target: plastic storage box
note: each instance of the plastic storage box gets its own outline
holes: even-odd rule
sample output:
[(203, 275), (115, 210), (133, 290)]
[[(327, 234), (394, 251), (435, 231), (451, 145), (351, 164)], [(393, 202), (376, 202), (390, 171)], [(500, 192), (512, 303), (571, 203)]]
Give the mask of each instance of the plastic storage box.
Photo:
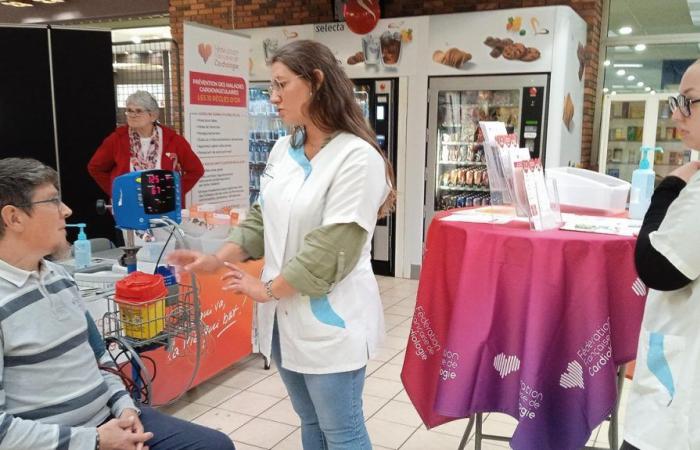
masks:
[(562, 211), (567, 212), (609, 215), (624, 214), (631, 184), (618, 178), (589, 170), (570, 167), (546, 168), (546, 177), (556, 180), (558, 193)]

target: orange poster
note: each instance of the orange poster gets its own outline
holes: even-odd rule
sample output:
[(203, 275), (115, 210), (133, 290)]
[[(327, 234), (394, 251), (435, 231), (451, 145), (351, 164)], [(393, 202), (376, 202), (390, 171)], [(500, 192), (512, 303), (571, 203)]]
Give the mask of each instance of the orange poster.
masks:
[[(201, 352), (198, 370), (189, 388), (200, 384), (251, 353), (252, 349), (252, 331), (253, 301), (245, 296), (221, 290), (221, 277), (226, 271), (225, 268), (214, 274), (196, 274), (203, 326), (201, 333), (203, 346)], [(155, 377), (152, 387), (152, 405), (161, 405), (175, 398), (188, 388), (196, 363), (196, 339), (192, 334), (188, 339), (176, 338), (169, 349), (162, 348), (144, 353), (143, 356), (153, 359), (153, 364), (145, 358), (144, 363), (151, 372), (155, 363)], [(248, 273), (256, 277), (261, 275), (263, 261), (251, 261), (239, 265)]]

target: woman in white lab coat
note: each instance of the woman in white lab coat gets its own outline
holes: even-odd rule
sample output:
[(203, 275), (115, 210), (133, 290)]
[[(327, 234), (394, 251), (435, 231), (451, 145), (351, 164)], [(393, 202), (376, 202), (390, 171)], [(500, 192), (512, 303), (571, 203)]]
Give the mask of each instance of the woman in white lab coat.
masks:
[[(636, 250), (636, 266), (640, 277), (650, 289), (646, 304), (638, 348), (634, 378), (627, 406), (622, 450), (636, 450), (700, 449), (700, 384), (698, 380), (700, 369), (700, 251), (700, 162), (694, 161), (677, 168), (661, 182), (655, 191), (638, 238)], [(696, 62), (688, 68), (681, 81), (680, 95), (669, 99), (674, 121), (686, 149), (700, 149), (700, 74), (700, 62)]]
[[(275, 104), (283, 121), (294, 129), (291, 135), (280, 139), (273, 148), (261, 181), (261, 198), (252, 208), (248, 219), (233, 231), (228, 242), (214, 256), (185, 251), (173, 252), (169, 261), (190, 270), (217, 270), (223, 263), (232, 270), (224, 277), (227, 288), (246, 294), (258, 302), (258, 333), (261, 351), (276, 363), (302, 425), (302, 440), (305, 450), (328, 449), (371, 449), (371, 444), (364, 424), (362, 397), (366, 365), (384, 336), (383, 311), (376, 280), (370, 264), (371, 239), (377, 218), (390, 213), (395, 201), (393, 169), (380, 149), (353, 96), (353, 85), (329, 49), (318, 42), (301, 40), (279, 49), (272, 60), (271, 102)], [(237, 269), (235, 262), (262, 256), (266, 258), (261, 281)]]

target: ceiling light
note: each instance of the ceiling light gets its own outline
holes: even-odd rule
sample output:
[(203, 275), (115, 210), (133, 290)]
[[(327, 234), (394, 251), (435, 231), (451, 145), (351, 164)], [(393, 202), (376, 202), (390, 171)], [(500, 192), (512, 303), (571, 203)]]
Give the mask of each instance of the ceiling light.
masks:
[(635, 45), (634, 49), (636, 50), (634, 51), (640, 52), (646, 50), (646, 45), (642, 43)]
[(0, 5), (18, 7), (18, 8), (27, 7), (33, 7), (34, 5), (26, 1), (10, 0), (6, 0), (4, 1), (0, 1)]
[(617, 70), (616, 74), (619, 76), (623, 76), (627, 73), (626, 72), (624, 69), (621, 69)]
[(629, 75), (627, 78), (628, 81), (631, 81), (635, 80), (636, 77), (633, 75)]
[(620, 88), (624, 88), (624, 85), (614, 84), (613, 83), (612, 88), (615, 89)]
[(640, 80), (637, 84), (637, 87), (643, 87), (644, 85), (645, 84), (641, 81)]
[(643, 64), (637, 63), (617, 63), (613, 65), (613, 67), (618, 68), (644, 68)]
[(647, 86), (646, 88), (645, 86), (645, 90), (646, 92), (650, 92), (651, 90), (651, 88)]
[(609, 91), (609, 89), (607, 88), (603, 88), (603, 92), (606, 93), (610, 92)]
[(612, 91), (611, 94), (611, 95), (615, 95), (618, 93), (616, 91)]
[(656, 91), (655, 90), (651, 90), (649, 93), (652, 95), (655, 95), (656, 93)]
[(621, 35), (628, 35), (632, 33), (632, 28), (628, 26), (624, 26), (618, 29), (618, 33)]
[(36, 3), (50, 4), (63, 3), (66, 1), (64, 0), (32, 0)]
[(136, 36), (134, 37), (132, 37), (131, 40), (134, 44), (140, 44), (142, 41), (140, 37)]
[(605, 60), (604, 62), (604, 66), (606, 66), (606, 67), (611, 65), (611, 61), (609, 60)]

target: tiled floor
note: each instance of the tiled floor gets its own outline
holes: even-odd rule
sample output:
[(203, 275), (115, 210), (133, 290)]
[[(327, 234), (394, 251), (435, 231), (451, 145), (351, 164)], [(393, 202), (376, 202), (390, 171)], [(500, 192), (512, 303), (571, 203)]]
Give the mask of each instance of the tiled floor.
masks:
[[(167, 413), (217, 429), (230, 435), (239, 450), (273, 449), (278, 450), (298, 450), (302, 449), (298, 417), (294, 412), (283, 384), (276, 369), (264, 370), (262, 357), (252, 356), (189, 392), (178, 402), (163, 409)], [(364, 393), (364, 409), (368, 430), (375, 449), (430, 450), (455, 450), (467, 425), (467, 419), (451, 422), (428, 431), (422, 423), (406, 394), (399, 378), (416, 297), (417, 281), (378, 277), (385, 314), (387, 338), (377, 357), (369, 362)], [(486, 416), (483, 433), (511, 435), (517, 422), (508, 416), (493, 413)], [(594, 431), (588, 444), (604, 448), (608, 446), (607, 432), (609, 424), (605, 423)], [(509, 448), (506, 442), (483, 441), (482, 450), (497, 450)], [(473, 438), (466, 448), (474, 450)], [(623, 393), (623, 406), (627, 388)]]

